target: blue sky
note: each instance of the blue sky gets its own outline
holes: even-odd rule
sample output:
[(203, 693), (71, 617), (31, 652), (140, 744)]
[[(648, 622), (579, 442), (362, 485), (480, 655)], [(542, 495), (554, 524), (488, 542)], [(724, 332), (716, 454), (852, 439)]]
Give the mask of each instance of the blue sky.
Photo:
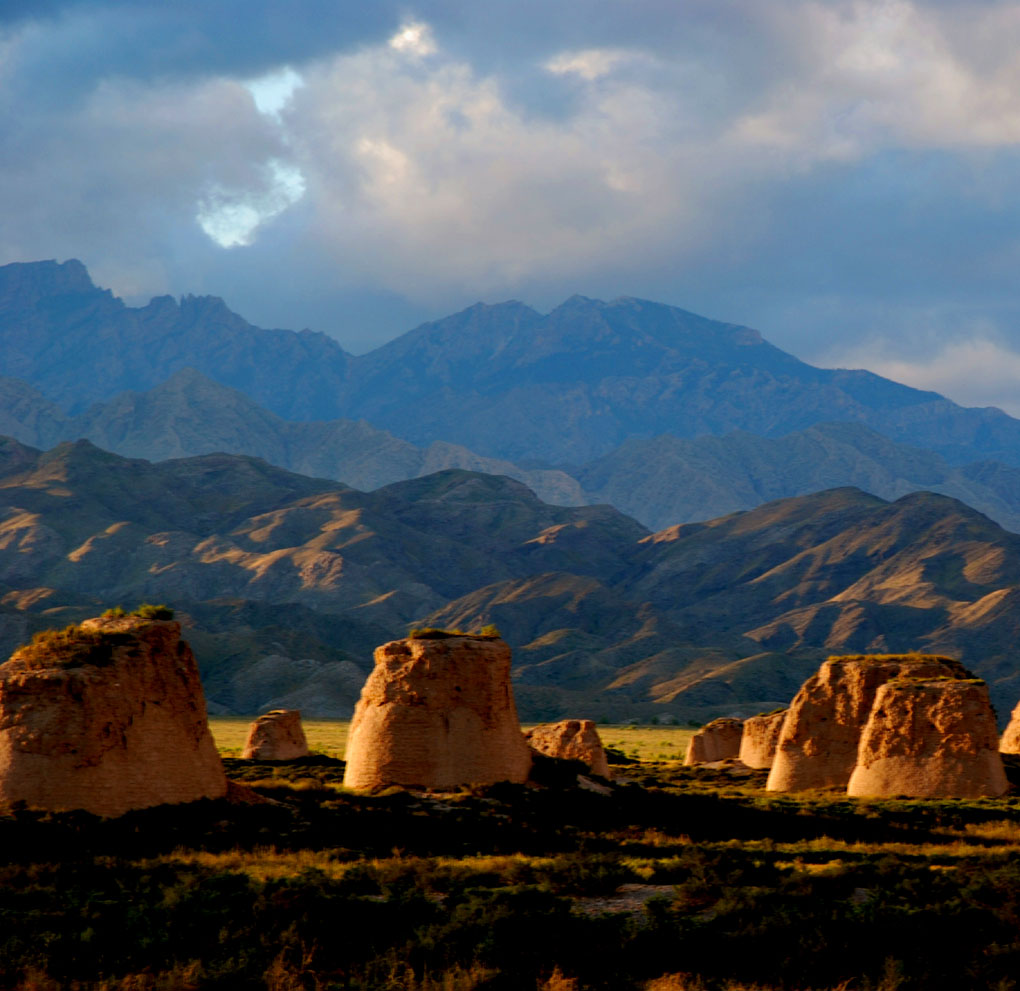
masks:
[(212, 293), (258, 325), (324, 330), (354, 352), (365, 350), (416, 324), (474, 303), (517, 298), (544, 310), (576, 292), (598, 297), (644, 296), (757, 328), (775, 343), (816, 364), (865, 366), (973, 405), (998, 405), (1020, 416), (1020, 1), (792, 0), (576, 0), (390, 3), (386, 0), (177, 0), (173, 2), (6, 0), (0, 4), (0, 262), (79, 257), (99, 283), (136, 304), (157, 294)]

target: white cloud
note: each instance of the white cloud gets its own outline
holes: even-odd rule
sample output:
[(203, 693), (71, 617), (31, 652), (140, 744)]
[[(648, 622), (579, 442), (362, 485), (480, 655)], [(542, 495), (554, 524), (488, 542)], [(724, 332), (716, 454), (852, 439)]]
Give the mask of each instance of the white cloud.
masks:
[(964, 406), (996, 406), (1013, 416), (1020, 417), (1020, 354), (1006, 345), (989, 337), (979, 336), (944, 344), (922, 359), (891, 356), (880, 342), (843, 354), (826, 363), (838, 367), (866, 367), (877, 374), (914, 387), (937, 392)]
[(437, 47), (429, 25), (422, 22), (410, 22), (401, 26), (397, 33), (390, 38), (388, 44), (391, 49), (406, 54), (421, 57), (436, 54)]
[[(1020, 8), (1015, 4), (990, 8), (973, 6), (962, 19), (956, 11), (904, 0), (853, 0), (833, 3), (811, 0), (789, 6), (779, 26), (795, 38), (804, 54), (795, 74), (785, 83), (763, 94), (759, 102), (733, 122), (733, 134), (747, 142), (795, 152), (807, 159), (849, 159), (886, 147), (949, 148), (1010, 146), (1020, 142), (1020, 62), (1014, 55), (1020, 40)], [(993, 25), (1002, 33), (994, 46), (976, 43)], [(1012, 38), (1012, 48), (1002, 49), (1003, 36)]]
[(610, 74), (617, 65), (626, 60), (633, 57), (632, 53), (619, 49), (589, 49), (580, 51), (561, 53), (546, 62), (545, 67), (553, 75), (566, 75), (575, 74), (588, 81), (593, 81)]

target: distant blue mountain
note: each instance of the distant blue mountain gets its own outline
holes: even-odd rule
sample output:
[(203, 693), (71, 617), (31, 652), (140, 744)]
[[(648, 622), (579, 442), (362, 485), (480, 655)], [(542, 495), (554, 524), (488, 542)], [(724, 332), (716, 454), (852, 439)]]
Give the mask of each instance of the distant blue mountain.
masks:
[(767, 343), (755, 330), (704, 318), (671, 306), (630, 298), (605, 302), (574, 296), (545, 316), (520, 303), (479, 304), (444, 319), (421, 326), (366, 355), (354, 358), (323, 333), (256, 329), (212, 297), (159, 298), (135, 309), (94, 286), (81, 262), (48, 262), (0, 266), (0, 374), (29, 382), (60, 407), (72, 413), (128, 389), (149, 389), (186, 366), (243, 393), (288, 420), (363, 419), (421, 447), (437, 440), (461, 444), (482, 455), (535, 464), (579, 465), (604, 455), (628, 439), (668, 434), (681, 439), (743, 431), (774, 438), (824, 422), (859, 422), (898, 442), (935, 451), (953, 465), (990, 459), (1020, 466), (1020, 422), (995, 409), (965, 409), (935, 393), (909, 388), (865, 371), (818, 369)]

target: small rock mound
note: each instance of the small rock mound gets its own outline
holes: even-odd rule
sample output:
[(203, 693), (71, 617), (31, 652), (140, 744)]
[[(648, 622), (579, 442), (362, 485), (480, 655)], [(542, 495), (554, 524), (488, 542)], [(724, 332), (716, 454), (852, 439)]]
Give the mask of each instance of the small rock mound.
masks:
[(887, 682), (899, 677), (931, 678), (936, 677), (960, 678), (970, 675), (958, 662), (949, 658), (931, 655), (907, 654), (903, 655), (858, 655), (828, 658), (798, 692), (783, 723), (766, 788), (772, 791), (792, 791), (831, 787), (846, 787), (857, 760), (858, 746), (878, 689)]
[(690, 765), (713, 762), (730, 758), (736, 758), (739, 754), (743, 729), (742, 720), (724, 717), (711, 721), (694, 734), (689, 743), (684, 762), (685, 765)]
[(241, 755), (242, 759), (261, 760), (291, 760), (307, 756), (309, 752), (306, 738), (302, 727), (300, 710), (281, 710), (271, 711), (257, 718), (251, 725), (246, 743)]
[(739, 752), (739, 760), (748, 767), (758, 769), (769, 769), (773, 763), (779, 738), (788, 709), (781, 709), (773, 712), (757, 715), (744, 720)]
[(590, 720), (564, 720), (557, 722), (536, 726), (525, 734), (525, 739), (532, 748), (548, 756), (564, 759), (578, 760), (587, 764), (593, 773), (605, 778), (610, 778), (612, 773), (600, 738), (594, 722)]
[(861, 738), (857, 763), (848, 785), (849, 796), (866, 797), (971, 798), (1001, 796), (1008, 788), (999, 749), (996, 722), (985, 683), (977, 679), (930, 679), (898, 678), (879, 687), (873, 708)]
[(999, 749), (1001, 753), (1020, 754), (1020, 702), (1012, 712), (1010, 721), (1001, 739)]
[(0, 801), (55, 811), (81, 809), (105, 817), (119, 816), (131, 810), (225, 796), (227, 780), (206, 721), (205, 701), (194, 656), (176, 622), (132, 616), (87, 620), (78, 627), (42, 634), (0, 666)]
[(355, 789), (370, 790), (393, 785), (442, 789), (463, 785), (526, 780), (531, 766), (531, 754), (521, 731), (510, 683), (511, 649), (500, 639), (464, 636), (445, 636), (436, 638), (410, 638), (386, 643), (375, 650), (374, 668), (364, 686), (349, 730), (344, 785)]

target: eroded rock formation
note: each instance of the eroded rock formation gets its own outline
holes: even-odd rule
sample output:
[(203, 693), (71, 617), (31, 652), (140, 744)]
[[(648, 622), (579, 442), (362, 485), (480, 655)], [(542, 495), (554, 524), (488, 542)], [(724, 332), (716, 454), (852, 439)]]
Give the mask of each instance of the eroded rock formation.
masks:
[(857, 760), (847, 788), (850, 796), (935, 798), (940, 797), (971, 798), (1000, 796), (1008, 789), (999, 749), (996, 722), (985, 682), (975, 679), (933, 679), (895, 678), (878, 688), (869, 718), (861, 738)]
[(608, 779), (612, 775), (605, 752), (594, 721), (586, 720), (567, 720), (536, 726), (525, 734), (525, 738), (530, 746), (541, 753), (558, 758), (578, 760), (588, 765), (592, 772)]
[(242, 759), (265, 760), (291, 760), (309, 755), (308, 747), (301, 721), (301, 714), (299, 710), (287, 710), (282, 709), (271, 711), (257, 718), (251, 725), (246, 743), (241, 755)]
[(921, 678), (944, 677), (966, 677), (968, 673), (956, 660), (932, 655), (909, 654), (905, 655), (858, 655), (829, 658), (801, 688), (793, 701), (780, 733), (775, 756), (766, 787), (773, 791), (796, 791), (805, 789), (846, 786), (856, 763), (858, 747), (878, 689), (887, 682), (901, 676)]
[(412, 787), (447, 788), (506, 780), (523, 782), (530, 772), (531, 756), (520, 727), (510, 682), (511, 651), (503, 640), (462, 636), (449, 636), (435, 639), (403, 639), (384, 644), (375, 650), (374, 667), (362, 691), (348, 735), (345, 785), (362, 791), (394, 785)]
[(1001, 738), (999, 749), (1002, 753), (1020, 754), (1020, 704), (1019, 702), (1012, 712), (1010, 721)]
[(224, 796), (227, 786), (223, 768), (207, 724), (205, 702), (195, 659), (176, 622), (129, 617), (89, 619), (79, 627), (51, 633), (18, 650), (0, 669), (0, 803), (25, 802), (31, 807), (53, 810), (81, 809), (111, 818), (134, 809)]
[(771, 768), (773, 763), (779, 738), (788, 709), (781, 709), (773, 712), (761, 714), (746, 719), (743, 723), (742, 735), (740, 743), (739, 756), (740, 761), (749, 767), (759, 769)]
[(742, 732), (742, 720), (724, 717), (711, 721), (694, 734), (690, 740), (684, 762), (685, 766), (737, 757), (740, 751)]

